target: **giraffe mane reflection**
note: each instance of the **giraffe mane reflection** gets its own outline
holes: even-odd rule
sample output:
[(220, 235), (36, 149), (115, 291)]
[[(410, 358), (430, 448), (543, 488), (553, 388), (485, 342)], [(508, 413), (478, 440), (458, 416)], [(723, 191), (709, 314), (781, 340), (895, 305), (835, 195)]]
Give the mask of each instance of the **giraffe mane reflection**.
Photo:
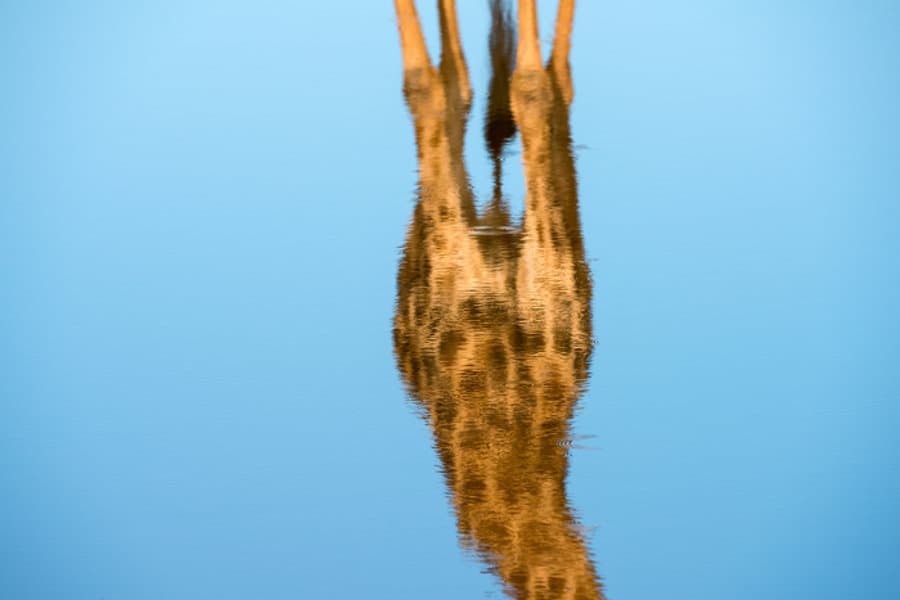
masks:
[[(518, 0), (518, 48), (504, 2), (492, 0), (491, 64), (493, 68), (485, 136), (494, 165), (494, 197), (479, 214), (463, 160), (463, 142), (472, 96), (460, 41), (454, 0), (439, 0), (442, 56), (437, 68), (431, 65), (413, 0), (395, 0), (404, 65), (404, 93), (414, 124), (419, 171), (418, 195), (398, 274), (394, 342), (399, 371), (430, 426), (455, 511), (460, 538), (502, 581), (510, 597), (596, 599), (603, 597), (586, 542), (567, 500), (568, 442), (573, 411), (586, 383), (591, 346), (590, 275), (585, 261), (578, 207), (576, 176), (569, 126), (569, 106), (573, 97), (568, 55), (575, 0), (560, 0), (553, 49), (545, 65), (540, 56), (535, 0)], [(500, 188), (501, 150), (518, 129), (522, 140), (526, 195), (522, 224), (514, 228)]]

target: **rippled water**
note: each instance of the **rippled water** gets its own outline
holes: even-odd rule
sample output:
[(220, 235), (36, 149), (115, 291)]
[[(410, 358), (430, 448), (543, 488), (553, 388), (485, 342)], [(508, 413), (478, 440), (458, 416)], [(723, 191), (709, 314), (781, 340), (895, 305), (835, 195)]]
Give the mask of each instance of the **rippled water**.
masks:
[(578, 2), (568, 62), (569, 1), (537, 5), (538, 36), (501, 2), (458, 3), (458, 45), (452, 13), (413, 3), (157, 2), (150, 5), (90, 1), (9, 5), (0, 9), (0, 69), (8, 91), (0, 102), (0, 255), (0, 599), (285, 598), (889, 598), (900, 545), (898, 521), (898, 235), (900, 54), (895, 38), (900, 12), (888, 3), (621, 5)]

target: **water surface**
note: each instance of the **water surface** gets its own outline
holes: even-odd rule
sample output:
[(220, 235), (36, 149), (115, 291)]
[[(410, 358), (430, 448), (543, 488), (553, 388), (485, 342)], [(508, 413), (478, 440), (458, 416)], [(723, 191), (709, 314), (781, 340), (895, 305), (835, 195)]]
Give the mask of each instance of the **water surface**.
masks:
[[(482, 532), (492, 517), (509, 527), (516, 503), (460, 504), (479, 494), (475, 468), (515, 474), (514, 482), (545, 482), (552, 510), (524, 509), (568, 536), (539, 535), (576, 551), (563, 565), (597, 575), (606, 598), (889, 598), (898, 548), (898, 244), (898, 8), (887, 2), (640, 4), (578, 3), (572, 37), (573, 100), (569, 110), (582, 254), (552, 285), (590, 271), (589, 295), (576, 283), (544, 304), (589, 302), (571, 321), (570, 344), (528, 355), (510, 344), (500, 365), (552, 364), (544, 373), (560, 385), (540, 389), (560, 415), (542, 436), (519, 437), (514, 429), (470, 429), (475, 445), (452, 444), (425, 395), (457, 384), (446, 367), (415, 401), (397, 344), (398, 273), (410, 251), (410, 223), (422, 198), (413, 124), (403, 94), (402, 53), (391, 3), (317, 4), (191, 0), (148, 5), (90, 1), (8, 5), (0, 9), (0, 71), (6, 84), (0, 112), (0, 225), (0, 353), (0, 596), (18, 598), (502, 598), (505, 543)], [(502, 195), (509, 204), (465, 242), (502, 267), (484, 306), (501, 309), (490, 327), (458, 343), (502, 400), (528, 398), (524, 374), (488, 363), (499, 328), (511, 340), (531, 302), (520, 301), (526, 159), (520, 134), (503, 146)], [(494, 164), (483, 131), (490, 86), (488, 4), (459, 3), (459, 28), (474, 93), (463, 154), (475, 205), (485, 210), (494, 198)], [(431, 57), (439, 58), (439, 25), (435, 6), (418, 5)], [(556, 4), (539, 3), (543, 56), (551, 51)], [(448, 450), (467, 468), (458, 485), (448, 477)]]

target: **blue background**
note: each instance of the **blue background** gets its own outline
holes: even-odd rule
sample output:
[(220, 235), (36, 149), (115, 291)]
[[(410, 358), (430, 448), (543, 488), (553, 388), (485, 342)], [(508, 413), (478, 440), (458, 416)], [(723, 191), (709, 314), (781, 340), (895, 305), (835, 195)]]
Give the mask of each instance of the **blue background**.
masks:
[[(412, 130), (401, 95), (400, 56), (391, 3), (173, 0), (131, 1), (2, 2), (0, 27), (0, 597), (30, 599), (433, 598), (500, 597), (497, 583), (461, 550), (427, 429), (405, 399), (392, 359), (390, 331), (396, 266), (416, 183)], [(585, 237), (595, 283), (593, 376), (574, 427), (592, 449), (574, 451), (569, 483), (572, 500), (591, 536), (597, 565), (612, 599), (892, 598), (900, 551), (898, 200), (900, 192), (900, 5), (892, 1), (580, 2), (572, 57), (576, 90), (573, 112)], [(464, 2), (459, 17), (477, 96), (467, 154), (476, 192), (488, 193), (491, 174), (479, 133), (486, 80), (487, 2)], [(521, 172), (515, 155), (507, 174), (508, 191), (521, 202)], [(420, 7), (428, 35), (438, 38), (433, 5)], [(541, 3), (542, 31), (549, 42), (554, 5)]]

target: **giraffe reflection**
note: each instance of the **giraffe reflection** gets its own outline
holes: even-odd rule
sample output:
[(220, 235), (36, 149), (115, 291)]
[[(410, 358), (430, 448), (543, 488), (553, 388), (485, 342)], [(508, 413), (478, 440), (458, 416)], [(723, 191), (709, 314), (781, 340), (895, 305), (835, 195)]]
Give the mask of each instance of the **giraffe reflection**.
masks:
[[(495, 167), (494, 199), (478, 214), (463, 160), (463, 139), (472, 95), (459, 38), (454, 0), (439, 0), (442, 50), (439, 67), (431, 66), (413, 0), (395, 0), (404, 62), (404, 92), (414, 123), (419, 165), (419, 193), (398, 274), (398, 299), (394, 327), (395, 349), (402, 376), (430, 424), (455, 509), (461, 539), (503, 580), (507, 592), (514, 598), (603, 598), (586, 543), (568, 504), (565, 486), (570, 421), (585, 380), (591, 347), (590, 286), (578, 216), (576, 180), (568, 121), (572, 90), (568, 59), (574, 0), (560, 0), (553, 49), (546, 67), (541, 60), (534, 0), (518, 1), (518, 48), (502, 0), (492, 0), (491, 50), (493, 71), (485, 133)], [(518, 130), (522, 136), (526, 197), (522, 225), (513, 226), (498, 183), (502, 147)]]

